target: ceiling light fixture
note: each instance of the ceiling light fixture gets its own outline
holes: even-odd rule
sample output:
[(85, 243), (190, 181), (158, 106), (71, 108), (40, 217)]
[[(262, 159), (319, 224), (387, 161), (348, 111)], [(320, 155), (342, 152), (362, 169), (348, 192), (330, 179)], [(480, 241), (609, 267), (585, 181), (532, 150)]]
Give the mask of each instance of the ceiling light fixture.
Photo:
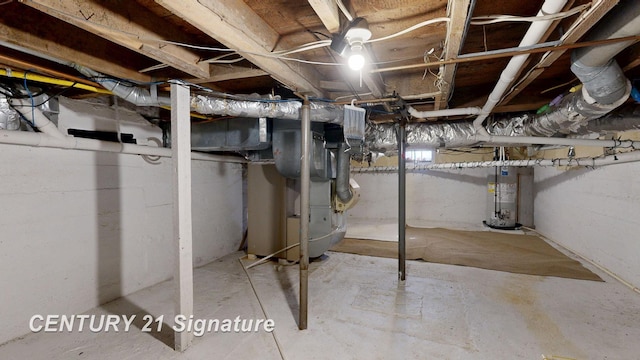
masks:
[[(359, 71), (365, 66), (364, 43), (370, 39), (372, 35), (368, 27), (367, 21), (363, 18), (359, 17), (350, 22), (346, 29), (332, 38), (331, 48), (343, 56), (348, 54), (348, 65), (352, 70)], [(349, 50), (347, 52), (347, 46), (349, 46)]]

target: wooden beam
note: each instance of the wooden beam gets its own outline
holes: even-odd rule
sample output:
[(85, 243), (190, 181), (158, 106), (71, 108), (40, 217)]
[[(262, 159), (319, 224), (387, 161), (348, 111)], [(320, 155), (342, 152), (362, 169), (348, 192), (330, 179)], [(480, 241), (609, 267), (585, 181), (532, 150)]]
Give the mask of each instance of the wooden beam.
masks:
[(493, 111), (493, 113), (498, 113), (519, 112), (530, 111), (539, 109), (539, 108), (548, 103), (547, 99), (542, 101), (539, 101), (521, 104), (505, 105), (496, 107)]
[(381, 74), (379, 73), (368, 72), (362, 71), (362, 80), (376, 98), (380, 98), (386, 96), (387, 92), (385, 84)]
[[(594, 3), (590, 9), (579, 17), (574, 23), (563, 38), (563, 44), (574, 44), (610, 10), (620, 1), (618, 0), (603, 0)], [(537, 64), (526, 74), (524, 78), (517, 82), (510, 91), (509, 95), (505, 97), (501, 103), (506, 105), (516, 97), (529, 85), (543, 73), (545, 69), (549, 67), (565, 53), (567, 49), (563, 49), (558, 51), (549, 51), (543, 55), (541, 61)]]
[(57, 78), (69, 80), (75, 82), (79, 84), (83, 84), (96, 87), (97, 88), (102, 88), (102, 86), (95, 82), (65, 73), (27, 62), (9, 57), (4, 55), (0, 54), (0, 64), (9, 67), (16, 69), (27, 70), (36, 70), (42, 74)]
[(320, 81), (320, 87), (326, 90), (335, 91), (345, 91), (349, 92), (351, 91), (351, 87), (346, 83), (341, 81), (326, 81), (322, 80), (324, 81)]
[[(186, 320), (193, 315), (194, 308), (193, 301), (193, 271), (192, 248), (192, 212), (191, 165), (191, 142), (190, 105), (190, 91), (188, 87), (177, 84), (171, 84), (171, 138), (172, 142), (173, 226), (174, 280), (175, 299), (174, 297), (175, 316), (184, 316)], [(174, 347), (176, 351), (183, 352), (191, 345), (193, 338), (193, 331), (174, 331)]]
[(155, 0), (161, 5), (229, 48), (237, 50), (242, 56), (270, 74), (274, 78), (299, 93), (312, 94), (316, 96), (325, 96), (319, 86), (320, 75), (313, 67), (307, 64), (279, 59), (269, 56), (272, 50), (277, 48), (288, 49), (294, 47), (285, 39), (281, 39), (279, 34), (271, 27), (242, 0), (184, 0), (179, 2), (174, 0)]
[(634, 59), (629, 62), (621, 69), (625, 72), (629, 71), (639, 66), (640, 66), (640, 44), (637, 44), (631, 48), (629, 56), (627, 58), (632, 59)]
[[(457, 58), (462, 46), (462, 38), (464, 34), (466, 19), (468, 15), (470, 0), (449, 0), (447, 8), (448, 14), (451, 20), (448, 24), (444, 54), (445, 59)], [(457, 67), (456, 63), (442, 66), (439, 76), (441, 85), (440, 90), (440, 95), (435, 99), (434, 109), (437, 110), (448, 107), (448, 100)]]
[(312, 7), (324, 25), (330, 33), (335, 33), (339, 32), (340, 28), (340, 17), (338, 8), (337, 4), (335, 0), (307, 0)]
[(185, 48), (170, 44), (158, 42), (164, 40), (188, 42), (188, 38), (176, 27), (149, 12), (146, 8), (134, 1), (120, 1), (116, 3), (111, 3), (104, 1), (84, 1), (80, 0), (70, 1), (46, 0), (20, 0), (25, 4), (54, 17), (156, 60), (199, 78), (209, 77), (209, 66), (205, 63), (200, 63), (200, 57)]
[[(145, 82), (151, 80), (148, 75), (141, 74), (127, 67), (108, 61), (111, 49), (105, 48), (94, 42), (86, 42), (74, 33), (68, 33), (64, 37), (65, 42), (60, 41), (59, 27), (54, 22), (48, 21), (39, 22), (37, 32), (30, 28), (30, 24), (10, 13), (0, 11), (0, 40), (12, 44), (19, 46), (37, 53), (58, 59), (69, 64), (74, 63), (89, 67), (98, 69), (102, 72), (111, 76)], [(80, 51), (69, 44), (83, 44), (84, 51)]]
[(430, 74), (429, 74), (423, 79), (420, 73), (407, 74), (409, 75), (401, 74), (387, 76), (385, 80), (390, 93), (394, 91), (401, 97), (404, 99), (415, 99), (422, 96), (435, 93), (441, 94), (440, 92), (434, 83), (435, 78)]
[(187, 81), (195, 84), (212, 83), (224, 81), (250, 78), (270, 75), (262, 69), (217, 65), (211, 65), (211, 76), (204, 79), (188, 79)]

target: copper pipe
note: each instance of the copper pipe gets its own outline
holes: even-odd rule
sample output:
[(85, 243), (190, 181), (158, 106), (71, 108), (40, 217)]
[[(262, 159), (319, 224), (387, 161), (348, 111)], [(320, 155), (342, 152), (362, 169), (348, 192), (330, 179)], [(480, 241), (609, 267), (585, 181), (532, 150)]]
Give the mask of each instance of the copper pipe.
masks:
[(640, 40), (640, 35), (635, 35), (626, 37), (600, 40), (577, 43), (543, 47), (534, 49), (515, 51), (510, 51), (497, 54), (483, 55), (480, 52), (478, 55), (468, 54), (466, 57), (439, 61), (391, 67), (375, 69), (370, 71), (373, 73), (378, 73), (396, 71), (410, 69), (415, 69), (429, 67), (438, 67), (442, 65), (455, 64), (479, 61), (488, 60), (506, 57), (512, 57), (517, 55), (550, 52), (562, 50), (604, 45), (613, 43), (629, 41), (636, 41)]

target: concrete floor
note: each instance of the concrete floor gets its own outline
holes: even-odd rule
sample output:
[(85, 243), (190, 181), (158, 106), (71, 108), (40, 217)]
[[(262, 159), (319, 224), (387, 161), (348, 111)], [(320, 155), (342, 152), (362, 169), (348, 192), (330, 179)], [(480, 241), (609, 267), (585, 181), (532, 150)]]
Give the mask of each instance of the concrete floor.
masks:
[[(406, 284), (397, 284), (397, 260), (328, 252), (327, 257), (310, 265), (310, 291), (309, 330), (297, 330), (297, 302), (298, 268), (267, 263), (248, 270), (268, 316), (275, 320), (275, 333), (209, 333), (195, 339), (192, 347), (180, 355), (169, 348), (173, 336), (167, 323), (159, 334), (141, 332), (142, 320), (130, 332), (34, 333), (0, 346), (0, 359), (258, 359), (450, 359), (541, 359), (544, 355), (548, 359), (639, 359), (640, 348), (640, 296), (603, 273), (596, 271), (606, 282), (596, 282), (513, 274), (473, 268), (408, 261)], [(195, 316), (199, 319), (265, 318), (247, 277), (238, 260), (243, 254), (238, 252), (195, 270)], [(93, 310), (86, 314), (137, 314), (140, 321), (144, 314), (173, 318), (173, 290), (171, 282), (164, 282)], [(273, 334), (281, 345), (281, 358)]]

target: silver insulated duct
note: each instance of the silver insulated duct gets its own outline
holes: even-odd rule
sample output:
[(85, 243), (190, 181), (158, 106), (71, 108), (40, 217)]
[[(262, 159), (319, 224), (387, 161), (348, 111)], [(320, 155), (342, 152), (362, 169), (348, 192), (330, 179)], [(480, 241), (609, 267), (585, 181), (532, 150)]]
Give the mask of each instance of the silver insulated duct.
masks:
[[(257, 118), (272, 118), (277, 119), (300, 120), (300, 110), (302, 105), (300, 101), (269, 100), (259, 99), (254, 100), (250, 99), (244, 100), (230, 99), (208, 96), (198, 95), (191, 98), (191, 109), (199, 114)], [(86, 67), (78, 65), (73, 65), (76, 70), (97, 82), (120, 98), (137, 106), (170, 106), (170, 96), (153, 94), (149, 90), (113, 79)], [(338, 124), (342, 124), (344, 114), (342, 107), (327, 102), (310, 102), (311, 122), (326, 122)]]
[(20, 119), (19, 115), (10, 105), (8, 101), (5, 97), (0, 97), (0, 130), (20, 130)]

